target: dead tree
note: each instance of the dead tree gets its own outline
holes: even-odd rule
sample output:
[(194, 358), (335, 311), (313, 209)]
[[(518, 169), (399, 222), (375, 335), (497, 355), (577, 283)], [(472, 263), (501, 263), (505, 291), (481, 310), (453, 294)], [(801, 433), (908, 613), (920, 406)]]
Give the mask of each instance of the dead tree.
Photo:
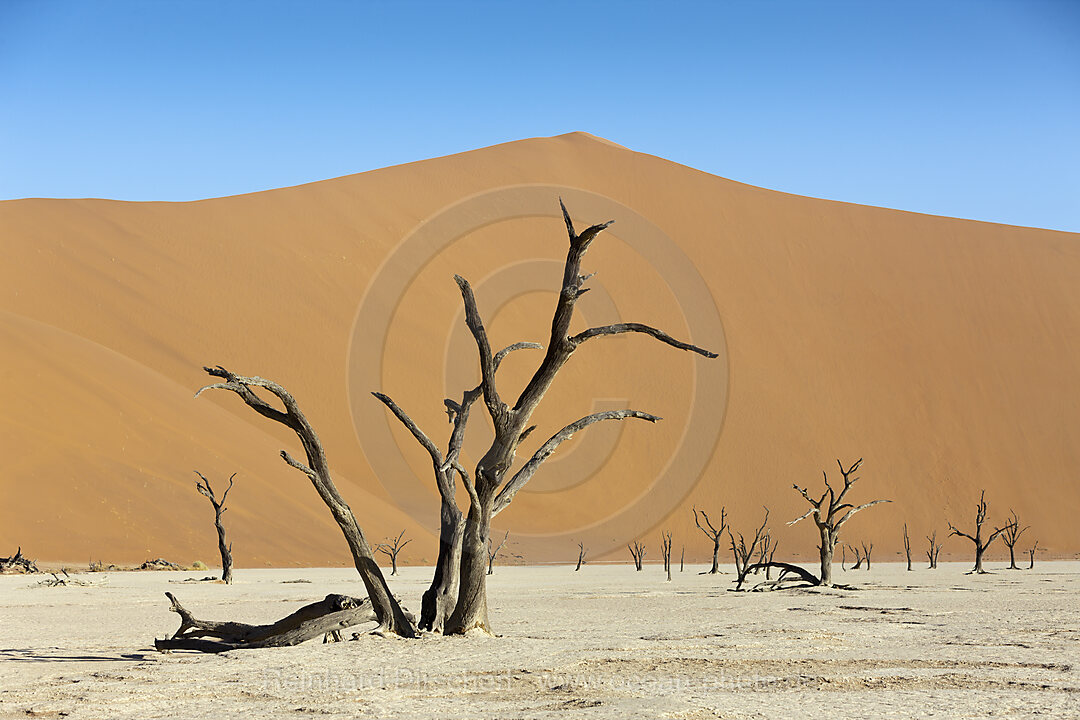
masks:
[(847, 547), (845, 543), (841, 545), (842, 551), (842, 555), (841, 570), (846, 572), (847, 568), (845, 567), (846, 561), (846, 551)]
[(632, 546), (628, 544), (627, 546), (632, 556), (636, 571), (641, 571), (642, 567), (643, 559), (647, 553), (645, 545), (635, 540)]
[(775, 553), (778, 546), (778, 540), (774, 539), (768, 531), (763, 542), (763, 546), (759, 562), (764, 566), (766, 575), (766, 580), (771, 580), (771, 570), (776, 567), (774, 559)]
[(509, 531), (506, 531), (504, 537), (498, 546), (493, 546), (490, 537), (488, 541), (488, 554), (487, 575), (493, 574), (494, 562), (500, 551), (507, 542)]
[(22, 573), (36, 573), (40, 572), (35, 563), (35, 562), (23, 556), (20, 545), (15, 555), (8, 557), (0, 558), (0, 572), (4, 572), (12, 570)]
[(400, 552), (412, 539), (402, 541), (405, 532), (404, 528), (396, 538), (386, 538), (391, 542), (377, 544), (375, 550), (384, 554), (390, 558), (392, 566), (391, 576), (397, 575), (397, 557)]
[(766, 529), (769, 515), (769, 510), (765, 507), (765, 513), (762, 523), (757, 529), (749, 545), (742, 533), (738, 533), (739, 537), (737, 543), (730, 527), (728, 529), (729, 538), (735, 562), (737, 579), (736, 590), (740, 590), (749, 572), (761, 563), (752, 562), (759, 551), (760, 544), (767, 533)]
[(863, 555), (866, 565), (866, 569), (868, 572), (871, 568), (871, 554), (873, 547), (872, 541), (868, 546), (866, 543), (862, 543)]
[[(206, 386), (199, 390), (195, 397), (210, 389), (223, 389), (235, 393), (254, 411), (293, 430), (304, 448), (307, 463), (302, 463), (284, 450), (279, 454), (287, 464), (303, 473), (308, 477), (340, 528), (350, 549), (357, 570), (364, 584), (379, 624), (378, 632), (414, 638), (417, 633), (415, 623), (404, 611), (390, 590), (363, 532), (351, 510), (334, 484), (325, 452), (315, 431), (300, 409), (294, 397), (277, 383), (262, 378), (238, 376), (219, 366), (215, 368), (204, 368), (207, 374), (225, 381)], [(281, 409), (264, 400), (253, 388), (262, 388), (273, 394), (281, 404)]]
[(936, 530), (930, 535), (926, 536), (928, 543), (928, 548), (926, 552), (929, 563), (929, 569), (936, 569), (938, 565), (938, 558), (941, 550), (942, 544), (937, 542), (936, 537)]
[(661, 534), (662, 544), (662, 553), (664, 569), (667, 577), (667, 581), (671, 582), (671, 561), (672, 539), (672, 534), (669, 532), (662, 532)]
[[(720, 528), (714, 527), (705, 511), (698, 511), (695, 506), (693, 510), (696, 526), (713, 542), (712, 563), (711, 568), (707, 574), (719, 574), (718, 558), (721, 540), (723, 533), (726, 528), (726, 510), (722, 506), (719, 522)], [(701, 524), (704, 519), (704, 526)]]
[[(452, 427), (445, 454), (388, 395), (377, 392), (371, 393), (388, 408), (430, 455), (436, 485), (440, 498), (440, 518), (439, 551), (431, 584), (422, 597), (419, 629), (439, 633), (443, 632), (446, 621), (457, 602), (465, 518), (456, 501), (456, 477), (461, 467), (459, 460), (472, 407), (483, 393), (480, 385), (463, 392), (461, 400), (444, 399), (447, 415)], [(539, 343), (519, 342), (505, 348), (495, 354), (493, 361), (496, 371), (509, 353), (522, 349), (541, 349)]]
[(684, 571), (685, 549), (685, 545), (681, 545), (680, 566), (680, 573)]
[(579, 553), (576, 566), (574, 571), (579, 571), (583, 564), (586, 564), (585, 558), (587, 554), (588, 550), (583, 546), (583, 542), (579, 541), (578, 545), (579, 549)]
[(982, 527), (987, 517), (987, 505), (985, 501), (985, 489), (980, 493), (980, 500), (976, 508), (976, 525), (974, 535), (962, 532), (949, 522), (950, 536), (958, 536), (970, 540), (975, 545), (975, 563), (973, 569), (968, 573), (985, 574), (982, 563), (984, 552), (995, 539), (1011, 527), (1011, 523), (1002, 528), (996, 529), (986, 540), (982, 540)]
[(909, 537), (906, 523), (903, 524), (903, 543), (905, 551), (907, 564), (907, 571), (912, 571), (911, 560), (910, 538)]
[(553, 317), (544, 358), (524, 388), (511, 404), (503, 400), (496, 384), (494, 355), (470, 284), (462, 276), (455, 276), (464, 303), (466, 323), (477, 347), (484, 404), (494, 428), (494, 438), (489, 448), (476, 464), (473, 476), (458, 470), (470, 498), (462, 546), (461, 573), (457, 604), (447, 623), (448, 633), (464, 633), (477, 628), (489, 632), (484, 556), (492, 518), (509, 504), (517, 492), (529, 481), (543, 461), (576, 432), (596, 422), (634, 418), (655, 422), (661, 418), (636, 410), (608, 411), (587, 416), (568, 425), (550, 437), (516, 473), (511, 474), (519, 444), (534, 428), (528, 423), (560, 370), (580, 346), (594, 338), (631, 333), (645, 334), (673, 347), (714, 358), (717, 354), (677, 340), (660, 330), (638, 323), (622, 323), (586, 329), (571, 336), (571, 323), (578, 298), (589, 289), (583, 285), (591, 275), (582, 274), (581, 262), (591, 243), (611, 222), (594, 225), (579, 233), (575, 229), (569, 214), (560, 201), (569, 241), (562, 283)]
[(1034, 568), (1034, 559), (1036, 551), (1038, 544), (1038, 540), (1036, 540), (1033, 546), (1028, 550), (1029, 556), (1029, 570)]
[(218, 500), (208, 479), (197, 470), (193, 472), (202, 480), (196, 484), (198, 492), (207, 497), (213, 507), (215, 514), (214, 520), (218, 541), (218, 547), (222, 563), (222, 581), (227, 584), (232, 584), (232, 568), (231, 543), (226, 543), (226, 534), (222, 519), (223, 513), (227, 510), (225, 504), (228, 493), (232, 488), (236, 472), (229, 477), (229, 485)]
[(812, 515), (820, 535), (819, 553), (820, 557), (820, 585), (832, 586), (832, 565), (835, 548), (838, 541), (841, 528), (854, 514), (869, 507), (891, 501), (879, 499), (857, 506), (844, 502), (845, 497), (852, 486), (859, 479), (852, 476), (862, 464), (861, 458), (846, 470), (839, 460), (837, 461), (844, 483), (843, 489), (836, 493), (828, 481), (827, 473), (823, 473), (826, 490), (819, 499), (815, 500), (808, 494), (806, 489), (797, 485), (793, 486), (812, 507), (806, 513), (787, 524), (792, 526), (803, 519)]
[(272, 624), (254, 625), (228, 621), (200, 621), (186, 610), (172, 594), (167, 592), (172, 611), (181, 615), (181, 625), (171, 638), (155, 639), (155, 646), (158, 651), (187, 650), (215, 653), (233, 650), (291, 646), (360, 624), (379, 620), (369, 600), (334, 594), (328, 595), (322, 600), (303, 607), (290, 615)]
[(855, 557), (855, 563), (849, 568), (852, 570), (857, 570), (861, 568), (865, 558), (859, 548), (855, 546), (851, 545), (847, 545), (846, 547), (851, 549)]
[(1030, 526), (1020, 527), (1020, 519), (1015, 510), (1010, 510), (1011, 518), (1011, 522), (1003, 528), (1002, 540), (1009, 549), (1010, 559), (1010, 565), (1008, 569), (1021, 569), (1016, 565), (1015, 558), (1015, 547), (1020, 537)]

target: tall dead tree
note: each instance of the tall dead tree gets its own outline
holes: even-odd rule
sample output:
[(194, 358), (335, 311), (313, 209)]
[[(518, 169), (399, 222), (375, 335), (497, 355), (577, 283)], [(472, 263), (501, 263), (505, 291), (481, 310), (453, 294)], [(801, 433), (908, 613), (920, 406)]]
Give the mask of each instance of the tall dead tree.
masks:
[(229, 485), (218, 500), (208, 479), (196, 470), (195, 472), (202, 481), (197, 483), (198, 492), (207, 497), (213, 507), (215, 514), (215, 526), (217, 534), (219, 551), (222, 563), (222, 581), (230, 585), (232, 581), (232, 568), (231, 543), (226, 543), (226, 532), (222, 520), (222, 515), (227, 509), (225, 505), (227, 495), (232, 488), (236, 472), (229, 479)]
[(1033, 546), (1028, 550), (1029, 558), (1029, 570), (1034, 568), (1034, 559), (1036, 551), (1038, 544), (1038, 540), (1036, 540)]
[(843, 501), (852, 486), (860, 478), (852, 477), (864, 460), (860, 459), (846, 469), (838, 459), (837, 462), (845, 485), (838, 493), (834, 491), (828, 480), (827, 473), (823, 473), (826, 490), (817, 500), (813, 499), (804, 487), (793, 486), (812, 507), (806, 513), (787, 524), (792, 525), (812, 515), (818, 529), (820, 538), (819, 550), (820, 560), (820, 585), (832, 586), (832, 565), (834, 553), (842, 526), (857, 512), (875, 505), (892, 501), (879, 499), (857, 506)]
[(926, 552), (929, 563), (929, 569), (936, 569), (938, 565), (938, 559), (943, 543), (937, 542), (936, 534), (936, 530), (934, 530), (931, 535), (926, 536), (928, 543), (928, 548)]
[(680, 573), (684, 571), (685, 551), (685, 545), (681, 545), (680, 566)]
[[(431, 584), (422, 597), (419, 629), (439, 633), (443, 632), (446, 621), (456, 604), (458, 593), (465, 517), (458, 506), (456, 498), (456, 478), (459, 471), (464, 472), (459, 460), (472, 407), (483, 393), (480, 385), (463, 392), (461, 400), (443, 399), (447, 414), (452, 427), (444, 454), (429, 437), (395, 401), (384, 393), (374, 392), (373, 396), (385, 405), (429, 454), (440, 499), (440, 519), (439, 550)], [(499, 351), (492, 360), (496, 371), (510, 353), (523, 349), (542, 349), (538, 343), (517, 342)]]
[(638, 323), (622, 323), (590, 328), (571, 336), (570, 326), (578, 298), (588, 290), (584, 284), (591, 275), (581, 274), (582, 259), (593, 241), (612, 221), (594, 225), (578, 234), (565, 207), (560, 201), (569, 241), (562, 282), (544, 358), (524, 388), (511, 405), (503, 400), (496, 384), (494, 355), (471, 286), (464, 277), (455, 276), (464, 303), (466, 323), (477, 347), (484, 404), (494, 428), (494, 438), (489, 448), (476, 464), (473, 476), (458, 470), (470, 500), (462, 545), (460, 586), (456, 606), (447, 623), (447, 632), (464, 633), (474, 629), (490, 632), (486, 592), (485, 553), (492, 518), (509, 504), (515, 495), (532, 477), (543, 461), (576, 432), (596, 422), (634, 418), (655, 422), (661, 418), (636, 410), (608, 411), (587, 416), (568, 425), (549, 438), (516, 473), (511, 474), (519, 444), (532, 430), (530, 419), (560, 370), (580, 346), (594, 338), (631, 333), (645, 334), (673, 347), (713, 358), (718, 355), (693, 345), (679, 341), (660, 330)]
[(585, 558), (587, 554), (588, 550), (584, 547), (583, 542), (579, 541), (578, 545), (579, 549), (579, 553), (576, 566), (574, 571), (579, 571), (584, 563), (585, 565)]
[(1020, 537), (1030, 526), (1020, 527), (1020, 519), (1018, 515), (1015, 511), (1010, 509), (1011, 519), (1010, 523), (1002, 529), (1002, 540), (1009, 549), (1010, 559), (1010, 565), (1008, 569), (1021, 569), (1016, 565), (1015, 558), (1015, 547)]
[(399, 535), (394, 538), (386, 538), (391, 542), (377, 544), (375, 550), (384, 554), (391, 560), (392, 569), (391, 574), (392, 576), (397, 574), (397, 559), (400, 552), (412, 539), (402, 541), (406, 531), (403, 529)]
[[(407, 615), (391, 592), (374, 556), (371, 548), (353, 513), (334, 484), (325, 452), (314, 429), (302, 412), (295, 398), (277, 383), (258, 377), (241, 377), (219, 366), (203, 369), (211, 376), (225, 381), (203, 387), (196, 394), (196, 398), (207, 390), (216, 389), (228, 390), (236, 394), (254, 411), (293, 430), (302, 444), (307, 462), (303, 464), (283, 449), (279, 454), (286, 463), (307, 476), (339, 526), (349, 547), (357, 570), (364, 584), (379, 625), (378, 632), (413, 638), (417, 633), (414, 621)], [(274, 395), (281, 404), (280, 408), (272, 405), (257, 394), (254, 388), (262, 388)]]
[(632, 556), (636, 571), (641, 571), (643, 560), (647, 552), (645, 545), (638, 541), (634, 541), (633, 545), (626, 545)]
[(871, 553), (873, 548), (873, 544), (871, 541), (869, 545), (862, 543), (863, 552), (863, 556), (865, 560), (866, 566), (865, 570), (869, 571), (871, 568)]
[(975, 561), (974, 566), (970, 573), (982, 574), (986, 572), (983, 568), (983, 556), (986, 550), (995, 539), (1011, 527), (1011, 523), (1002, 528), (996, 529), (987, 539), (983, 540), (982, 535), (982, 528), (987, 516), (987, 504), (985, 500), (985, 489), (980, 493), (980, 500), (976, 507), (975, 531), (973, 535), (961, 531), (949, 522), (950, 536), (957, 536), (965, 538), (972, 542), (975, 547)]
[[(711, 567), (707, 574), (719, 574), (718, 558), (721, 540), (723, 533), (726, 528), (726, 510), (722, 506), (719, 521), (719, 528), (714, 527), (705, 511), (698, 511), (695, 506), (693, 510), (696, 526), (713, 542), (712, 563)], [(705, 522), (703, 527), (702, 520)]]
[(667, 581), (671, 582), (671, 562), (672, 540), (672, 534), (669, 532), (661, 532), (662, 546), (662, 553), (664, 568), (667, 577)]
[(509, 531), (506, 531), (503, 539), (497, 546), (493, 546), (490, 537), (488, 541), (488, 554), (487, 575), (492, 575), (493, 573), (494, 562), (501, 550), (508, 540)]
[(910, 540), (906, 523), (903, 524), (903, 543), (905, 551), (907, 564), (907, 571), (912, 571), (911, 560), (911, 555)]

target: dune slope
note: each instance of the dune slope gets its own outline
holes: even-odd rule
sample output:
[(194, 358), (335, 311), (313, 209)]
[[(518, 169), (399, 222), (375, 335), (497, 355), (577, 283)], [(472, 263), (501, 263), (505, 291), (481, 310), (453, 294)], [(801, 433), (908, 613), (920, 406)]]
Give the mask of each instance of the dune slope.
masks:
[[(993, 525), (1014, 507), (1032, 527), (1023, 539), (1060, 556), (1080, 551), (1073, 515), (1079, 499), (1080, 237), (1074, 234), (989, 224), (812, 199), (746, 186), (577, 133), (514, 143), (292, 188), (190, 203), (130, 203), (102, 200), (23, 200), (0, 202), (0, 397), (4, 397), (0, 546), (50, 560), (137, 562), (150, 556), (217, 561), (209, 507), (191, 483), (196, 468), (217, 479), (239, 472), (229, 517), (238, 565), (347, 563), (343, 541), (306, 480), (276, 457), (297, 442), (226, 394), (192, 400), (208, 363), (277, 380), (293, 391), (320, 432), (343, 491), (373, 541), (407, 528), (409, 561), (433, 560), (437, 512), (428, 457), (367, 392), (385, 390), (440, 442), (449, 430), (442, 401), (475, 380), (474, 349), (463, 327), (454, 272), (470, 277), (486, 312), (493, 345), (545, 339), (566, 242), (556, 200), (562, 194), (579, 226), (614, 218), (585, 259), (594, 291), (581, 300), (578, 327), (621, 320), (643, 321), (723, 352), (717, 362), (695, 358), (641, 337), (598, 339), (581, 348), (544, 402), (527, 453), (561, 425), (600, 406), (631, 406), (663, 416), (664, 422), (593, 428), (569, 442), (495, 524), (513, 531), (508, 551), (535, 561), (576, 558), (576, 538), (584, 538), (597, 556), (620, 557), (625, 541), (671, 529), (690, 560), (710, 550), (692, 524), (691, 505), (727, 514), (744, 531), (769, 507), (783, 555), (813, 554), (813, 528), (783, 525), (805, 509), (791, 483), (821, 488), (821, 471), (865, 457), (854, 499), (891, 498), (848, 524), (847, 539), (873, 541), (882, 560), (898, 550), (905, 521), (918, 551), (930, 530), (971, 523), (978, 491), (986, 487)], [(500, 373), (507, 397), (523, 385), (539, 357), (522, 351)], [(467, 447), (473, 462), (483, 449), (486, 428), (476, 421)], [(954, 538), (945, 553), (969, 550)]]

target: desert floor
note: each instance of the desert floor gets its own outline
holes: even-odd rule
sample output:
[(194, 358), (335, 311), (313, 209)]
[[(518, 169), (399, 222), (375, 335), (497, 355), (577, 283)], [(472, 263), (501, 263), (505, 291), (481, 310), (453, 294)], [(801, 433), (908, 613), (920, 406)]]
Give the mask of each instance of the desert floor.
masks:
[[(43, 587), (38, 576), (0, 576), (0, 717), (149, 718), (288, 717), (471, 718), (620, 717), (675, 718), (839, 717), (1080, 717), (1080, 627), (1080, 562), (1045, 562), (1032, 571), (1006, 571), (991, 563), (993, 574), (969, 577), (966, 564), (943, 564), (937, 571), (881, 563), (869, 571), (838, 573), (840, 581), (857, 583), (860, 589), (733, 594), (730, 575), (709, 576), (689, 567), (668, 584), (655, 564), (636, 574), (631, 566), (498, 567), (490, 580), (491, 619), (501, 637), (426, 638), (412, 642), (364, 635), (356, 642), (208, 655), (154, 652), (151, 642), (179, 626), (163, 593), (169, 589), (199, 618), (268, 622), (330, 592), (363, 595), (356, 572), (344, 569), (237, 570), (234, 586), (177, 582), (206, 573), (138, 572), (81, 575), (89, 587)], [(411, 566), (391, 580), (395, 591), (415, 610), (431, 571)]]

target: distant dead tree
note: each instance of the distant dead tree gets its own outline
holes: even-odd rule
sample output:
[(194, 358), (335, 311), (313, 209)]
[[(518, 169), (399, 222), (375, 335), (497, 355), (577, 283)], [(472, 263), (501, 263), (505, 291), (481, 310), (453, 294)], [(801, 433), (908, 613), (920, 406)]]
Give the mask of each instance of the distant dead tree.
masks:
[(509, 504), (518, 491), (529, 481), (542, 462), (575, 433), (596, 422), (632, 418), (655, 422), (661, 418), (636, 410), (619, 410), (596, 413), (573, 422), (551, 436), (515, 474), (512, 470), (521, 441), (533, 430), (530, 420), (558, 373), (579, 347), (595, 338), (632, 333), (644, 334), (675, 348), (715, 359), (717, 354), (691, 344), (679, 341), (659, 329), (633, 322), (589, 328), (572, 335), (570, 329), (577, 301), (588, 289), (585, 284), (591, 274), (582, 274), (581, 265), (585, 254), (596, 237), (610, 225), (611, 221), (590, 226), (580, 233), (576, 231), (569, 213), (560, 200), (560, 205), (569, 240), (569, 246), (544, 358), (516, 399), (508, 403), (502, 399), (496, 382), (494, 358), (486, 329), (470, 284), (464, 277), (455, 276), (464, 305), (466, 322), (477, 347), (484, 404), (493, 426), (494, 436), (488, 449), (476, 464), (474, 474), (458, 470), (470, 500), (462, 546), (460, 585), (457, 604), (447, 623), (447, 633), (458, 634), (479, 628), (490, 633), (484, 566), (484, 554), (492, 518)]
[(842, 557), (841, 570), (845, 572), (847, 568), (845, 567), (846, 561), (846, 554), (847, 544), (841, 544), (842, 552)]
[(855, 557), (855, 563), (849, 568), (852, 570), (857, 570), (861, 568), (865, 558), (860, 550), (857, 546), (847, 545), (846, 547), (851, 549)]
[(684, 571), (685, 549), (685, 545), (681, 545), (680, 566), (680, 573)]
[(705, 511), (698, 511), (695, 506), (693, 510), (696, 526), (713, 542), (712, 561), (711, 567), (707, 574), (719, 574), (718, 558), (721, 540), (724, 532), (727, 527), (726, 520), (726, 510), (722, 506), (719, 521), (719, 528), (714, 527)]
[[(443, 401), (452, 428), (444, 454), (431, 439), (393, 399), (384, 393), (372, 392), (373, 396), (385, 405), (428, 453), (431, 459), (435, 482), (440, 498), (440, 519), (439, 550), (431, 584), (422, 597), (419, 629), (439, 633), (443, 632), (446, 621), (457, 603), (465, 519), (456, 501), (456, 482), (459, 471), (464, 472), (459, 460), (472, 407), (483, 394), (481, 385), (463, 392), (460, 402), (448, 398)], [(521, 349), (542, 349), (538, 343), (519, 342), (508, 346), (495, 354), (492, 361), (496, 371), (508, 355)]]
[(222, 522), (222, 515), (227, 509), (225, 505), (227, 495), (232, 488), (236, 472), (229, 477), (229, 485), (225, 490), (220, 499), (217, 499), (208, 479), (196, 470), (195, 472), (202, 481), (197, 483), (197, 490), (209, 500), (213, 507), (215, 514), (214, 522), (217, 534), (219, 551), (222, 563), (222, 581), (230, 585), (232, 581), (232, 568), (233, 562), (231, 554), (231, 543), (226, 544), (226, 532)]
[(995, 539), (1011, 527), (1011, 523), (1001, 528), (996, 529), (986, 540), (982, 540), (982, 528), (987, 516), (987, 504), (985, 500), (985, 489), (980, 493), (980, 500), (976, 508), (976, 518), (974, 535), (962, 532), (949, 522), (950, 536), (958, 536), (970, 540), (975, 545), (975, 563), (973, 568), (969, 573), (985, 574), (982, 563), (984, 552)]
[(742, 533), (738, 533), (738, 542), (734, 534), (729, 526), (728, 530), (729, 538), (735, 563), (737, 579), (736, 590), (740, 590), (747, 576), (755, 565), (754, 561), (759, 551), (763, 539), (767, 534), (767, 526), (769, 514), (769, 510), (765, 507), (765, 513), (762, 523), (757, 529), (749, 544), (747, 544), (746, 539)]
[(497, 546), (493, 546), (492, 542), (490, 538), (488, 540), (487, 552), (488, 556), (487, 567), (487, 575), (492, 575), (493, 573), (494, 561), (496, 560), (499, 553), (508, 540), (509, 531), (507, 530), (502, 540)]
[(633, 545), (627, 545), (632, 557), (636, 570), (641, 572), (643, 559), (647, 553), (645, 545), (638, 541), (634, 541)]
[(835, 548), (842, 526), (857, 512), (875, 505), (892, 501), (880, 499), (856, 506), (843, 501), (851, 487), (860, 478), (852, 477), (864, 460), (860, 459), (846, 469), (838, 459), (837, 461), (844, 483), (843, 489), (836, 493), (829, 483), (827, 473), (823, 473), (826, 490), (819, 499), (815, 500), (808, 494), (806, 489), (794, 484), (793, 488), (812, 506), (805, 514), (787, 524), (791, 526), (812, 515), (819, 531), (820, 539), (819, 551), (820, 557), (820, 585), (832, 586), (832, 565)]
[[(366, 588), (372, 609), (379, 624), (378, 632), (414, 638), (417, 634), (415, 622), (403, 609), (390, 590), (364, 534), (351, 510), (334, 484), (325, 452), (314, 429), (302, 412), (295, 398), (278, 383), (258, 377), (245, 377), (236, 375), (222, 367), (203, 368), (209, 375), (224, 380), (204, 387), (196, 393), (196, 398), (207, 390), (220, 389), (234, 392), (252, 409), (260, 415), (288, 427), (297, 435), (305, 451), (306, 464), (294, 458), (284, 449), (279, 454), (285, 462), (308, 477), (340, 528), (350, 549), (357, 570)], [(276, 397), (281, 407), (275, 407), (257, 394), (255, 388), (265, 389)]]
[(1033, 546), (1028, 550), (1029, 558), (1029, 570), (1034, 568), (1034, 559), (1036, 551), (1038, 544), (1038, 540), (1036, 540)]
[(931, 535), (926, 536), (928, 543), (928, 548), (926, 552), (929, 563), (929, 569), (936, 569), (938, 565), (938, 558), (942, 547), (942, 543), (938, 543), (936, 537), (936, 530), (934, 530)]
[(587, 564), (585, 559), (588, 551), (583, 545), (583, 542), (579, 541), (578, 545), (579, 549), (579, 553), (576, 566), (574, 571), (579, 571), (583, 564)]
[(868, 545), (862, 542), (863, 553), (863, 557), (865, 561), (866, 565), (866, 569), (868, 572), (871, 568), (871, 553), (873, 548), (873, 544), (871, 541)]
[(1015, 547), (1020, 537), (1031, 526), (1020, 527), (1020, 519), (1015, 510), (1010, 509), (1011, 519), (1010, 523), (1003, 528), (999, 529), (1002, 533), (1002, 540), (1009, 549), (1010, 559), (1010, 565), (1008, 569), (1021, 569), (1016, 565), (1015, 558)]
[(907, 571), (912, 571), (911, 560), (911, 554), (910, 539), (909, 537), (906, 523), (903, 524), (903, 543), (905, 551), (907, 564)]
[(375, 549), (390, 558), (392, 566), (392, 576), (397, 574), (397, 559), (400, 552), (412, 539), (402, 541), (406, 531), (403, 529), (399, 535), (394, 538), (386, 538), (391, 542), (377, 544)]
[(665, 532), (661, 531), (662, 547), (662, 553), (664, 569), (667, 576), (667, 581), (671, 582), (671, 561), (672, 539), (672, 534), (669, 532)]

